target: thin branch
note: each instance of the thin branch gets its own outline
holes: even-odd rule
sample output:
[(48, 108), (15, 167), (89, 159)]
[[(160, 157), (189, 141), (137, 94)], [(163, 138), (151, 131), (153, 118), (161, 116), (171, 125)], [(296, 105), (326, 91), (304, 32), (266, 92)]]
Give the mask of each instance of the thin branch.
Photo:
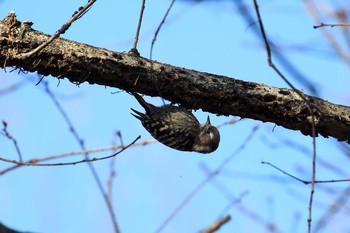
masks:
[(326, 225), (330, 224), (332, 219), (336, 216), (336, 212), (337, 213), (343, 208), (347, 207), (348, 203), (348, 199), (350, 194), (350, 187), (348, 187), (337, 197), (339, 198), (335, 199), (334, 203), (328, 207), (328, 208), (325, 212), (319, 219), (315, 227), (313, 232), (315, 233), (319, 232), (326, 227)]
[[(344, 49), (342, 45), (338, 41), (336, 37), (327, 30), (322, 30), (320, 31), (331, 46), (338, 55), (349, 67), (350, 63), (350, 59), (349, 52)], [(314, 1), (303, 1), (304, 5), (306, 9), (314, 20), (315, 21), (319, 22), (322, 20)]]
[[(26, 162), (31, 164), (34, 163), (40, 163), (40, 162), (52, 160), (66, 157), (76, 155), (82, 155), (86, 154), (97, 153), (107, 151), (111, 151), (125, 148), (125, 146), (122, 138), (119, 131), (119, 134), (117, 131), (117, 135), (120, 139), (120, 145), (116, 145), (112, 146), (98, 148), (75, 151), (64, 153), (53, 155), (48, 156), (43, 158), (34, 158)], [(138, 146), (143, 146), (155, 143), (158, 142), (154, 139), (132, 143), (131, 147)], [(0, 175), (2, 175), (6, 173), (22, 166), (22, 165), (17, 164), (13, 166), (0, 171)], [(234, 119), (228, 121), (216, 126), (218, 128), (222, 127), (223, 126), (235, 123), (237, 121)]]
[(45, 42), (31, 51), (29, 52), (16, 55), (17, 60), (18, 59), (26, 59), (31, 56), (32, 56), (37, 53), (44, 49), (46, 47), (62, 34), (64, 34), (69, 28), (72, 24), (74, 22), (83, 16), (92, 6), (96, 1), (97, 0), (89, 0), (87, 4), (83, 7), (80, 7), (78, 11), (74, 12), (74, 13), (70, 19), (57, 31)]
[(142, 22), (143, 15), (145, 7), (145, 0), (142, 0), (141, 8), (140, 12), (139, 19), (136, 32), (134, 40), (133, 46), (129, 53), (130, 53), (134, 54), (138, 56), (140, 55), (137, 49), (137, 47), (139, 36), (140, 31)]
[(322, 27), (331, 27), (342, 26), (342, 27), (346, 26), (346, 27), (350, 26), (350, 23), (344, 23), (334, 24), (322, 23), (322, 22), (318, 25), (313, 26), (314, 30), (315, 29)]
[[(87, 162), (87, 164), (101, 193), (107, 205), (112, 221), (114, 227), (115, 233), (120, 233), (119, 228), (117, 224), (114, 211), (109, 202), (108, 196), (105, 191), (103, 187), (102, 183), (95, 168), (92, 163), (90, 163), (89, 155), (87, 152), (85, 155), (85, 161), (79, 161), (82, 162)], [(73, 124), (64, 110), (56, 98), (51, 91), (48, 86), (48, 82), (44, 82), (45, 90), (65, 120), (71, 132), (80, 146), (82, 150), (86, 150), (83, 139), (78, 135), (78, 133), (73, 125)], [(106, 157), (106, 159), (115, 156), (114, 155)]]
[[(107, 188), (108, 186), (108, 192), (107, 192), (109, 197), (109, 201), (111, 204), (112, 206), (113, 194), (113, 182), (115, 178), (116, 174), (115, 165), (116, 157), (113, 157), (110, 162), (110, 173), (109, 178), (107, 184), (108, 182)], [(121, 133), (120, 131), (117, 131), (115, 135), (120, 139), (120, 145), (124, 147), (124, 145)], [(114, 142), (113, 142), (114, 144), (116, 143)]]
[(260, 162), (263, 164), (265, 164), (270, 166), (276, 169), (286, 175), (292, 178), (305, 184), (308, 184), (308, 182), (301, 179), (286, 172), (274, 165), (268, 162), (262, 161)]
[[(315, 96), (319, 96), (319, 92), (316, 87), (315, 84), (306, 77), (302, 70), (298, 69), (280, 50), (278, 46), (277, 46), (271, 41), (269, 41), (270, 47), (272, 47), (274, 54), (274, 56), (277, 60), (291, 76), (292, 77), (300, 83)], [(237, 11), (241, 14), (239, 14), (246, 22), (246, 23), (250, 25), (255, 24), (256, 20), (256, 18), (252, 16), (248, 7), (246, 3), (246, 1), (240, 0), (236, 0), (235, 3), (236, 8), (237, 6)], [(254, 33), (256, 37), (261, 38), (260, 30), (259, 29), (255, 29), (255, 27), (252, 27)]]
[(231, 216), (229, 215), (226, 216), (219, 219), (213, 223), (206, 229), (203, 231), (201, 232), (204, 233), (212, 233), (218, 230), (225, 224), (231, 220)]
[(2, 121), (3, 127), (2, 131), (4, 132), (3, 135), (13, 142), (15, 148), (17, 152), (19, 159), (20, 162), (24, 161), (23, 160), (21, 152), (16, 139), (13, 137), (7, 129), (7, 125), (8, 125), (6, 121), (2, 120), (4, 121)]
[[(287, 172), (268, 162), (263, 161), (260, 163), (267, 165), (268, 165), (274, 168), (284, 174), (298, 181), (303, 183), (304, 184), (309, 185), (307, 184), (312, 184), (312, 181), (303, 180)], [(350, 179), (339, 179), (335, 180), (314, 180), (314, 183), (332, 183), (345, 182), (349, 182), (350, 180)]]
[[(243, 198), (249, 194), (249, 191), (245, 191), (243, 192), (237, 197), (231, 193), (231, 191), (227, 188), (225, 184), (221, 183), (219, 179), (218, 179), (210, 181), (212, 185), (226, 198), (229, 203), (224, 208), (221, 214), (222, 215), (226, 214), (230, 209), (234, 207), (240, 211), (240, 214), (244, 215), (252, 220), (266, 229), (266, 232), (281, 232), (278, 228), (276, 224), (262, 217), (261, 212), (255, 208), (249, 209), (242, 204), (242, 202)], [(211, 170), (207, 167), (203, 165), (201, 167), (202, 169), (206, 174), (211, 173)], [(261, 175), (261, 174), (257, 175), (260, 179)]]
[(157, 38), (159, 32), (163, 24), (164, 24), (167, 17), (175, 1), (176, 0), (172, 0), (163, 18), (156, 31), (151, 44), (150, 55), (150, 60), (152, 60), (153, 48), (155, 42)]
[[(311, 130), (313, 150), (312, 169), (312, 176), (310, 196), (309, 204), (308, 227), (308, 233), (312, 232), (311, 231), (312, 212), (312, 208), (313, 198), (315, 190), (314, 187), (315, 187), (316, 167), (316, 139), (315, 120), (315, 116), (311, 104), (304, 96), (300, 91), (295, 88), (292, 84), (274, 64), (272, 61), (271, 51), (260, 14), (259, 8), (257, 2), (257, 0), (253, 0), (260, 27), (261, 32), (264, 40), (268, 59), (268, 63), (269, 65), (297, 94), (298, 96), (304, 100), (311, 115)], [(323, 115), (319, 108), (316, 106), (312, 106), (315, 108)]]
[(121, 153), (132, 145), (138, 140), (139, 140), (141, 136), (139, 136), (135, 139), (129, 144), (123, 148), (119, 151), (108, 156), (98, 158), (86, 159), (70, 162), (50, 163), (38, 163), (37, 161), (33, 160), (32, 160), (29, 162), (19, 162), (21, 161), (7, 159), (0, 157), (0, 161), (2, 161), (12, 163), (23, 166), (41, 166), (39, 167), (48, 166), (59, 166), (72, 165), (76, 165), (82, 163), (88, 163), (103, 160), (112, 158)]
[[(163, 24), (164, 24), (167, 17), (175, 1), (176, 0), (172, 0), (172, 1), (169, 6), (167, 10), (154, 35), (153, 39), (151, 43), (150, 54), (151, 69), (152, 73), (154, 71), (153, 62), (153, 48), (159, 32)], [(158, 78), (158, 76), (154, 76), (154, 84), (156, 88), (158, 93), (162, 98), (163, 105), (165, 105), (165, 102), (160, 89)], [(170, 120), (172, 121), (171, 118)]]
[[(39, 163), (45, 161), (62, 158), (65, 157), (75, 155), (88, 154), (101, 152), (106, 151), (111, 151), (125, 148), (125, 146), (119, 145), (120, 146), (115, 146), (100, 148), (77, 151), (76, 151), (65, 153), (50, 156), (43, 158), (35, 159), (35, 158), (28, 161), (25, 163)], [(145, 140), (147, 141), (136, 142), (131, 145), (132, 146), (142, 146), (157, 142), (156, 140)], [(0, 170), (0, 175), (2, 175), (12, 170), (22, 166), (17, 164), (1, 171)]]
[(2, 89), (0, 89), (0, 95), (4, 95), (10, 93), (11, 93), (17, 90), (21, 87), (22, 87), (26, 84), (28, 83), (24, 80), (22, 81), (21, 81), (12, 85), (9, 86)]
[(155, 232), (160, 233), (172, 220), (180, 211), (183, 207), (187, 205), (192, 198), (213, 178), (222, 171), (223, 168), (238, 154), (242, 151), (251, 140), (255, 134), (258, 128), (258, 126), (254, 126), (250, 133), (240, 146), (229, 156), (217, 167), (214, 171), (207, 175), (207, 177), (194, 188), (184, 199), (170, 214)]
[(238, 120), (234, 118), (230, 120), (222, 123), (216, 126), (218, 128), (219, 128), (226, 125), (236, 124), (238, 121), (243, 120), (243, 119)]

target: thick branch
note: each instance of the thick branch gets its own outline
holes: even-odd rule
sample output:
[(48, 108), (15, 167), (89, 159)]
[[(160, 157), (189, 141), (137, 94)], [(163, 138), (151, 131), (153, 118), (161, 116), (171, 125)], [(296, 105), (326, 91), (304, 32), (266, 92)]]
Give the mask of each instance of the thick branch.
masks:
[[(122, 53), (115, 52), (64, 39), (58, 38), (42, 51), (34, 56), (22, 60), (20, 54), (30, 51), (48, 39), (49, 36), (30, 28), (30, 24), (17, 21), (11, 14), (0, 23), (0, 61), (3, 67), (12, 66), (25, 70), (45, 75), (51, 75), (59, 79), (66, 78), (71, 82), (77, 84), (84, 82), (119, 88), (128, 91), (134, 91), (153, 96), (160, 96), (173, 102), (178, 103), (190, 109), (200, 109), (220, 115), (233, 115), (267, 122), (271, 122), (289, 129), (301, 131), (305, 135), (311, 135), (311, 116), (308, 109), (303, 101), (294, 91), (284, 88), (277, 88), (250, 82), (246, 82), (232, 78), (181, 68)], [(330, 136), (342, 141), (350, 142), (350, 107), (333, 104), (321, 99), (305, 95), (312, 105), (315, 106), (314, 111), (316, 126), (316, 132), (326, 137)]]

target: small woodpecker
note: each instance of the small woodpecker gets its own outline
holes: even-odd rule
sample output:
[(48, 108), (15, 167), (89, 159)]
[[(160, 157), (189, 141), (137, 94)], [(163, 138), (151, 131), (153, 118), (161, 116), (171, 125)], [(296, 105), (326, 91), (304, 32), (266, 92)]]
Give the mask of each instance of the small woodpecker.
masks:
[(139, 95), (135, 93), (131, 93), (145, 110), (145, 114), (131, 108), (134, 113), (133, 116), (140, 120), (145, 129), (157, 140), (163, 144), (174, 149), (182, 151), (193, 151), (201, 153), (210, 153), (214, 151), (218, 148), (220, 140), (220, 135), (218, 129), (210, 124), (210, 120), (209, 115), (205, 124), (201, 125), (193, 114), (187, 108), (170, 105), (165, 105), (160, 108), (148, 103)]

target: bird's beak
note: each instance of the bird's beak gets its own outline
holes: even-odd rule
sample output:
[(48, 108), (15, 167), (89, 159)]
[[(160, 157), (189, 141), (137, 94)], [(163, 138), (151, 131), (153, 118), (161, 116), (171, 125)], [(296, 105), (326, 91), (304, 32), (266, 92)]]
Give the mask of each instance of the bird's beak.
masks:
[(210, 125), (211, 123), (210, 124), (210, 119), (209, 115), (208, 115), (206, 123), (206, 125)]

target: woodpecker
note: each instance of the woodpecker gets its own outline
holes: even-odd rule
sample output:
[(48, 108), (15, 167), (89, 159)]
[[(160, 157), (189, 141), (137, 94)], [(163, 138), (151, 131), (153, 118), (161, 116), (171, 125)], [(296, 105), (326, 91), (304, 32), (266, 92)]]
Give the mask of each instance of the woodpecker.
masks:
[(145, 129), (157, 140), (163, 144), (174, 149), (182, 151), (193, 151), (201, 153), (211, 153), (217, 149), (220, 141), (220, 135), (218, 129), (211, 125), (209, 115), (205, 124), (201, 125), (193, 114), (187, 108), (170, 105), (165, 105), (160, 108), (148, 103), (139, 95), (135, 93), (132, 93), (141, 106), (144, 108), (146, 113), (143, 113), (131, 108), (133, 116), (140, 120)]

